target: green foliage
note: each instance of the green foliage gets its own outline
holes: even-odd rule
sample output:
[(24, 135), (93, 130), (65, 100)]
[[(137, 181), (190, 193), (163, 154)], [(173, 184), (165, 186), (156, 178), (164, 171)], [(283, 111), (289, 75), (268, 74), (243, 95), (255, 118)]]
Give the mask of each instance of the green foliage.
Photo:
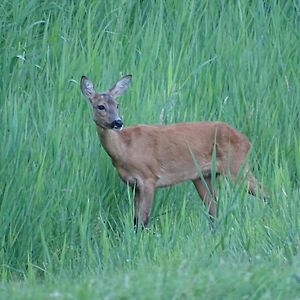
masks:
[[(0, 81), (0, 258), (0, 298), (19, 299), (49, 298), (108, 299), (198, 298), (219, 299), (297, 298), (300, 294), (299, 226), (300, 130), (300, 70), (299, 52), (300, 8), (298, 1), (194, 1), (84, 1), (3, 0), (0, 6), (0, 65), (2, 75)], [(120, 109), (126, 125), (138, 123), (165, 123), (202, 120), (223, 120), (248, 135), (253, 145), (251, 160), (255, 175), (269, 189), (270, 201), (268, 205), (223, 179), (219, 189), (219, 215), (213, 232), (209, 227), (206, 209), (199, 199), (191, 184), (185, 183), (172, 188), (157, 191), (149, 230), (135, 233), (132, 227), (132, 194), (120, 180), (99, 143), (87, 104), (80, 92), (78, 83), (81, 75), (90, 76), (100, 91), (110, 87), (122, 74), (133, 73), (133, 84), (120, 100)]]

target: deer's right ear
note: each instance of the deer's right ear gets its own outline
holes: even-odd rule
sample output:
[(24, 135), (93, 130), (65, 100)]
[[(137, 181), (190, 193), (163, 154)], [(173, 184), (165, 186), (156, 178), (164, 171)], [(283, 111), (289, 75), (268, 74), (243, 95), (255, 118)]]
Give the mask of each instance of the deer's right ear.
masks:
[(84, 96), (88, 98), (91, 102), (91, 100), (96, 93), (95, 89), (94, 89), (92, 81), (89, 80), (86, 76), (82, 76), (81, 78), (80, 85), (81, 90)]

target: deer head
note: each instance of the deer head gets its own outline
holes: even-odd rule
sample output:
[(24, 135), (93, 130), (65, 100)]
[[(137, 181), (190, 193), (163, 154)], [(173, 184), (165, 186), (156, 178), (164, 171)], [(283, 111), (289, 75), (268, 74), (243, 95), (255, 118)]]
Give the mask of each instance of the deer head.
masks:
[(119, 80), (109, 89), (105, 92), (99, 93), (95, 91), (93, 84), (86, 76), (82, 76), (80, 84), (81, 90), (83, 94), (89, 101), (92, 106), (93, 110), (93, 118), (97, 126), (98, 126), (104, 129), (111, 129), (118, 130), (122, 128), (123, 124), (122, 120), (119, 115), (118, 108), (118, 104), (115, 99), (117, 97), (123, 94), (124, 91), (126, 91), (132, 78), (132, 75), (126, 75)]

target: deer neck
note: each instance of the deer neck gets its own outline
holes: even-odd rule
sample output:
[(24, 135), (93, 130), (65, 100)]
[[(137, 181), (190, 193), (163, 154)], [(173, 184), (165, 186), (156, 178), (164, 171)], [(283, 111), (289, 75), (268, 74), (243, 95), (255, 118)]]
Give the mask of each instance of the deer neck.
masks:
[(124, 153), (123, 150), (123, 141), (121, 131), (117, 131), (109, 129), (105, 129), (98, 126), (97, 127), (97, 132), (101, 143), (107, 153), (111, 158), (114, 164), (118, 161), (122, 160), (122, 157)]

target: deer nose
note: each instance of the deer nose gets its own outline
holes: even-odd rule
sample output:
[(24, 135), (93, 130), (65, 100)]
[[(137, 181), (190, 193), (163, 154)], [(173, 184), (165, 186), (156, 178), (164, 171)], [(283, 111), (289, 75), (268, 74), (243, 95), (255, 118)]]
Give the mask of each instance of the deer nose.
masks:
[(114, 121), (111, 123), (111, 128), (114, 129), (120, 129), (123, 125), (123, 123), (121, 119), (118, 119)]

